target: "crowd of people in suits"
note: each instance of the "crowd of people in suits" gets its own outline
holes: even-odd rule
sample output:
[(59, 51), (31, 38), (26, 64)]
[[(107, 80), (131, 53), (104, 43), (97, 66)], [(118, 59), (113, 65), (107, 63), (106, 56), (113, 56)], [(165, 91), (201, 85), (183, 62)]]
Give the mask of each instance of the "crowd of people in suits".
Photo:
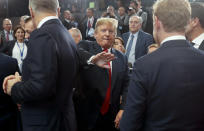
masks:
[(59, 20), (60, 10), (58, 0), (29, 0), (29, 4), (30, 16), (21, 16), (19, 25), (12, 30), (12, 21), (8, 18), (3, 19), (3, 31), (0, 32), (0, 85), (0, 130), (11, 131), (119, 131), (161, 131), (165, 130), (180, 131), (193, 130), (200, 131), (204, 131), (204, 90), (202, 77), (204, 77), (203, 61), (204, 57), (204, 16), (202, 13), (204, 10), (204, 3), (198, 2), (194, 2), (190, 3), (185, 0), (157, 0), (153, 6), (153, 36), (145, 31), (148, 22), (147, 13), (142, 10), (141, 1), (137, 0), (130, 1), (127, 15), (124, 6), (118, 7), (118, 16), (112, 5), (108, 6), (106, 11), (98, 19), (94, 15), (94, 9), (87, 8), (86, 13), (86, 17), (83, 22), (79, 23), (68, 9), (63, 12), (63, 18)]

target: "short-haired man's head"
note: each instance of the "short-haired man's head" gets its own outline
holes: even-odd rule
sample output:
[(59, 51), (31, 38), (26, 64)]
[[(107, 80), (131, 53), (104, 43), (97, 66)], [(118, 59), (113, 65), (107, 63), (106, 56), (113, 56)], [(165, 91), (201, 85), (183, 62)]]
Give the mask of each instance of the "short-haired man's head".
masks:
[(116, 19), (112, 18), (101, 18), (97, 20), (95, 27), (95, 33), (97, 33), (98, 29), (99, 26), (104, 25), (110, 25), (114, 28), (114, 32), (116, 35), (117, 31), (118, 21)]
[(31, 9), (35, 12), (39, 12), (42, 13), (40, 12), (53, 13), (57, 13), (57, 9), (59, 8), (59, 4), (58, 0), (29, 0), (29, 8), (33, 8)]
[(199, 22), (202, 28), (204, 28), (204, 13), (203, 15), (204, 9), (204, 3), (196, 2), (195, 2), (191, 3), (191, 5), (192, 13), (191, 18), (195, 19), (193, 18), (198, 18), (199, 20)]
[(76, 44), (78, 44), (82, 39), (82, 35), (79, 29), (75, 28), (72, 28), (68, 30), (71, 35), (73, 38)]
[(88, 16), (89, 18), (93, 16), (94, 14), (94, 9), (92, 8), (87, 8), (86, 11), (87, 18)]
[(137, 1), (133, 0), (129, 2), (131, 3), (128, 5), (136, 10), (137, 10), (138, 5)]
[(153, 6), (153, 16), (158, 18), (158, 20), (162, 22), (164, 29), (167, 32), (184, 32), (185, 30), (185, 28), (190, 20), (191, 14), (191, 10), (190, 3), (186, 0), (157, 0), (157, 1)]
[(27, 23), (32, 20), (31, 16), (28, 16), (24, 19), (25, 23)]
[(12, 23), (10, 19), (9, 18), (5, 18), (3, 21), (3, 26), (4, 30), (9, 31), (10, 31), (12, 27)]
[(134, 15), (136, 16), (131, 16), (129, 20), (129, 28), (130, 32), (134, 34), (134, 33), (138, 32), (141, 28), (142, 24), (143, 21), (141, 17)]

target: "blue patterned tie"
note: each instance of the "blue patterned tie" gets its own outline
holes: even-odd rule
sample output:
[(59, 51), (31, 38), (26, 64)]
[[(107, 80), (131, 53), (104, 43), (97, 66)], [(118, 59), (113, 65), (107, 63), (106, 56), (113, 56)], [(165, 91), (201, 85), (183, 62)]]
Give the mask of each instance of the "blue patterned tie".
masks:
[(134, 35), (131, 35), (131, 39), (128, 45), (126, 53), (127, 58), (129, 58), (129, 56), (132, 46), (134, 38)]

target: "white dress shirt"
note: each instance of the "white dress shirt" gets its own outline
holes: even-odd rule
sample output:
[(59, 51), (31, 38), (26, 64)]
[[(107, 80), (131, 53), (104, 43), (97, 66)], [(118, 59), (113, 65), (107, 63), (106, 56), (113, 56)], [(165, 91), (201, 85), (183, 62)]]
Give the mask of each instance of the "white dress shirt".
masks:
[(49, 16), (44, 18), (39, 22), (39, 23), (37, 27), (38, 28), (39, 28), (46, 22), (53, 19), (58, 19), (58, 17), (56, 16)]
[[(12, 31), (10, 29), (9, 34), (9, 41), (12, 41), (14, 39), (13, 36)], [(7, 33), (8, 33), (6, 30), (4, 30), (5, 38), (7, 37)]]
[(202, 33), (202, 34), (195, 38), (192, 42), (196, 44), (194, 46), (197, 50), (201, 44), (204, 40), (204, 33)]
[(171, 36), (166, 38), (162, 41), (160, 45), (162, 45), (164, 43), (168, 41), (175, 40), (186, 40), (185, 36), (179, 35), (174, 35), (176, 36)]
[(128, 46), (131, 39), (131, 36), (134, 35), (133, 43), (131, 48), (128, 60), (129, 63), (133, 63), (131, 64), (134, 65), (135, 59), (135, 50), (137, 42), (138, 36), (138, 32), (137, 32), (134, 34), (130, 33), (128, 41), (126, 47), (126, 52), (128, 47)]

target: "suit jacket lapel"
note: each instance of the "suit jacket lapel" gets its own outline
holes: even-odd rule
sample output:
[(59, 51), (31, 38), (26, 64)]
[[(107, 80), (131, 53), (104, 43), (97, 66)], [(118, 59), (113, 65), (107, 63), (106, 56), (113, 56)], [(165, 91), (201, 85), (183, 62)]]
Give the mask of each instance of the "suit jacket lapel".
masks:
[(138, 50), (140, 45), (141, 45), (142, 39), (142, 34), (140, 30), (138, 33), (138, 35), (135, 48), (135, 58), (136, 60), (138, 55), (136, 54), (140, 51)]
[(124, 36), (125, 38), (124, 37), (125, 49), (126, 47), (128, 43), (127, 44), (129, 37), (130, 33), (129, 32)]

